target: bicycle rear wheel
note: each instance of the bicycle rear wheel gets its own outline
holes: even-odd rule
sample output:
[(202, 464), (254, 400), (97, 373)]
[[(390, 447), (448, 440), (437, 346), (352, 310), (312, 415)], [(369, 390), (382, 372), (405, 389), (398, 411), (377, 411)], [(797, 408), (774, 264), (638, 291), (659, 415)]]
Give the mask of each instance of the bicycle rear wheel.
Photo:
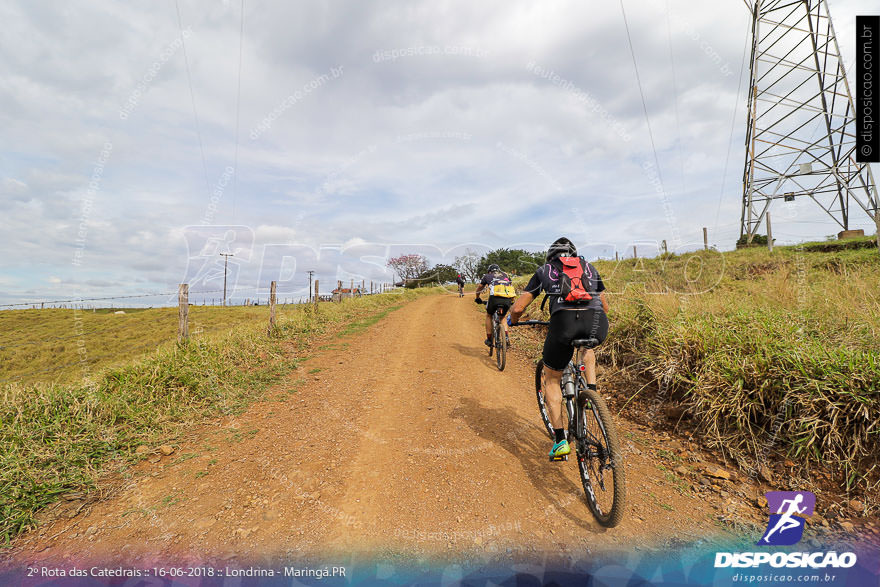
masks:
[(543, 360), (539, 360), (536, 366), (535, 377), (535, 387), (540, 416), (550, 438), (553, 439), (555, 438), (552, 425), (550, 421), (546, 403), (546, 399), (543, 392), (543, 382), (542, 378), (543, 368)]
[(495, 346), (495, 342), (497, 325), (494, 321), (494, 316), (493, 319), (493, 325), (492, 334), (490, 338), (490, 342), (488, 352), (489, 357), (491, 357)]
[(601, 396), (592, 389), (578, 393), (578, 441), (577, 452), (579, 469), (589, 508), (600, 525), (611, 528), (618, 525), (622, 519), (625, 499), (625, 478), (623, 462), (615, 428), (610, 411)]
[(499, 371), (503, 371), (506, 364), (506, 353), (507, 349), (506, 338), (503, 328), (500, 324), (496, 323), (495, 332), (496, 361)]

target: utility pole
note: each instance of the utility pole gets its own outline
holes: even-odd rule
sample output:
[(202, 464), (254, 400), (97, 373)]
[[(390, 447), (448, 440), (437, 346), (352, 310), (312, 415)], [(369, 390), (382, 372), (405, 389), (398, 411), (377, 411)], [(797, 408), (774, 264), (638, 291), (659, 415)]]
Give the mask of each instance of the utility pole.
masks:
[(222, 304), (224, 308), (226, 306), (227, 294), (226, 295), (227, 287), (227, 274), (228, 256), (234, 256), (234, 254), (228, 253), (220, 253), (220, 255), (225, 257), (224, 264), (224, 274), (223, 297), (223, 302)]
[(307, 272), (309, 276), (309, 302), (311, 302), (312, 298), (312, 283), (313, 275), (316, 271), (312, 270), (307, 271)]

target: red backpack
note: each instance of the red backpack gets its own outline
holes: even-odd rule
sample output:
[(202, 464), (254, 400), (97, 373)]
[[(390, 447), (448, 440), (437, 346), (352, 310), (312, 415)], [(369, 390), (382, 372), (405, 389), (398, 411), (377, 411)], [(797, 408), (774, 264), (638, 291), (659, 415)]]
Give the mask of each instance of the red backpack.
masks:
[(560, 277), (560, 290), (559, 297), (560, 301), (573, 302), (587, 302), (592, 300), (592, 295), (588, 292), (587, 287), (589, 287), (589, 279), (586, 274), (585, 266), (580, 257), (566, 257), (562, 256), (553, 261), (559, 261)]

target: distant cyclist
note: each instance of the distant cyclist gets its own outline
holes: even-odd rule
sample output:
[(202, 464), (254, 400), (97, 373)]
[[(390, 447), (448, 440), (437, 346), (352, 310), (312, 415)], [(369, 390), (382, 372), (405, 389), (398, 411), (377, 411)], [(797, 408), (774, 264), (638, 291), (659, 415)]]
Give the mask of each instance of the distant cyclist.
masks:
[[(550, 323), (543, 348), (544, 376), (544, 391), (549, 418), (553, 427), (555, 438), (550, 453), (551, 457), (560, 457), (571, 452), (565, 435), (562, 416), (562, 393), (560, 383), (562, 372), (573, 357), (574, 349), (571, 345), (573, 339), (595, 338), (603, 342), (607, 336), (609, 325), (607, 317), (608, 304), (604, 294), (605, 286), (596, 269), (582, 257), (578, 256), (574, 243), (562, 236), (551, 244), (546, 255), (545, 264), (538, 268), (511, 309), (508, 321), (512, 324), (516, 324), (526, 308), (543, 290), (549, 298)], [(595, 355), (591, 349), (585, 352), (585, 377), (588, 388), (595, 390), (597, 381)]]
[(463, 288), (465, 284), (465, 281), (462, 275), (459, 273), (456, 278), (456, 284), (457, 282), (460, 297), (464, 296), (463, 295)]
[[(486, 273), (482, 278), (476, 290), (476, 302), (482, 303), (480, 295), (483, 290), (489, 288), (489, 296), (486, 306), (486, 321), (485, 321), (487, 337), (484, 343), (490, 347), (494, 344), (492, 340), (493, 328), (492, 316), (498, 308), (502, 308), (502, 316), (506, 315), (512, 304), (515, 292), (508, 274), (502, 271), (497, 264), (490, 264)], [(502, 322), (504, 332), (507, 337), (507, 324)]]

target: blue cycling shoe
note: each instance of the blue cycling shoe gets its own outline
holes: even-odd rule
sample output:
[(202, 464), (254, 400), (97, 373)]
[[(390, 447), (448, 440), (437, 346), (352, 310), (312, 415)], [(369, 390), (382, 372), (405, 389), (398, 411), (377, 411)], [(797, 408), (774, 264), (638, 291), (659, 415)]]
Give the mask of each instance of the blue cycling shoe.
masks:
[(549, 454), (550, 458), (561, 458), (571, 453), (569, 442), (563, 438), (563, 440), (554, 444)]

